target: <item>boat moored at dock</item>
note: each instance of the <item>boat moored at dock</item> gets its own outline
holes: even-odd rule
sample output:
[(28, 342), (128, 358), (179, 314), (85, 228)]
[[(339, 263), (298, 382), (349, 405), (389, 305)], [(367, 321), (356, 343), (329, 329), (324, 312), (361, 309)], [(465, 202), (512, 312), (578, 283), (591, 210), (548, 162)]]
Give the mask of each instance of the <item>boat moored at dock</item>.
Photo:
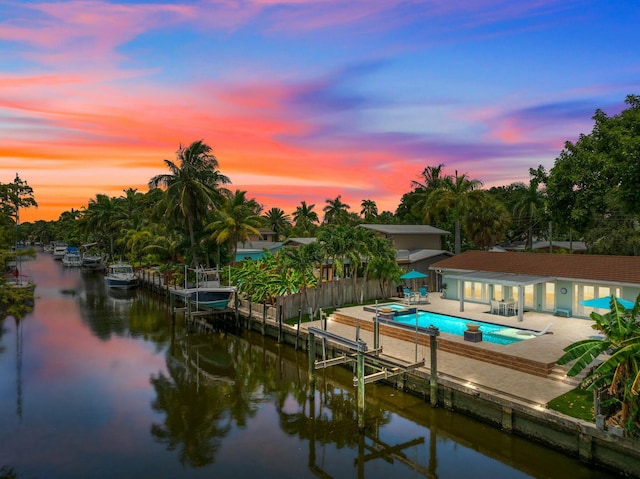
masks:
[(105, 281), (105, 285), (110, 288), (123, 289), (130, 289), (138, 286), (138, 281), (132, 266), (129, 263), (114, 263), (109, 265), (104, 279)]
[(172, 293), (177, 296), (189, 301), (197, 307), (208, 309), (223, 310), (227, 308), (237, 290), (236, 286), (225, 286), (221, 285), (220, 276), (220, 270), (216, 268), (209, 269), (201, 268), (198, 268), (189, 270), (195, 272), (196, 280), (194, 285), (188, 285), (185, 277), (185, 288), (172, 290)]
[(82, 264), (82, 259), (78, 248), (76, 247), (68, 246), (62, 258), (62, 262), (64, 266), (69, 267), (80, 267)]
[(67, 250), (67, 245), (68, 244), (60, 242), (55, 242), (53, 248), (52, 252), (54, 260), (62, 260)]

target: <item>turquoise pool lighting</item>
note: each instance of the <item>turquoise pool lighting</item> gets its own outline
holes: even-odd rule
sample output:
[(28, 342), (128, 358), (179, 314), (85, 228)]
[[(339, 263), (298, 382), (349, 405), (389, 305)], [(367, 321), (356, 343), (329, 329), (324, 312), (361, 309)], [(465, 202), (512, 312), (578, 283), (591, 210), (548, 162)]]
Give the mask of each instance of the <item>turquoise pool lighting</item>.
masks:
[(396, 303), (387, 303), (389, 304), (385, 304), (377, 306), (378, 310), (382, 309), (383, 308), (390, 308), (391, 310), (398, 311), (402, 311), (407, 309), (408, 308), (404, 305)]
[[(516, 343), (530, 338), (527, 336), (518, 337), (515, 329), (495, 324), (476, 321), (468, 319), (440, 314), (431, 312), (419, 311), (417, 315), (418, 328), (427, 328), (432, 325), (439, 329), (442, 332), (462, 336), (467, 328), (466, 323), (478, 324), (483, 334), (481, 339), (486, 342), (505, 345)], [(416, 314), (395, 315), (392, 322), (415, 327), (416, 323)]]

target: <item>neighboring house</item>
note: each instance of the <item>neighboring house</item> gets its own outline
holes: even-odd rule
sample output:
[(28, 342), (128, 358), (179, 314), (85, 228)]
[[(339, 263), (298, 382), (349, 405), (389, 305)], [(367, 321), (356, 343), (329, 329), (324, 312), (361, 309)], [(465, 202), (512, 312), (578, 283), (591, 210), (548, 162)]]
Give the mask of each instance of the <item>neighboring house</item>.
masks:
[(279, 242), (256, 240), (251, 241), (239, 242), (238, 241), (235, 259), (236, 262), (247, 260), (256, 260), (261, 259), (267, 250), (272, 254), (275, 254), (283, 245), (283, 243)]
[(313, 237), (294, 237), (286, 239), (283, 243), (283, 246), (299, 246), (308, 245), (317, 241), (317, 238)]
[(509, 298), (516, 301), (520, 321), (525, 310), (570, 316), (587, 317), (594, 309), (579, 303), (584, 300), (612, 295), (632, 301), (640, 294), (640, 256), (618, 256), (559, 254), (522, 252), (469, 251), (433, 264), (430, 269), (436, 273), (443, 285), (446, 298), (460, 301), (461, 311), (465, 301), (490, 304), (491, 300), (498, 301)]
[(260, 241), (275, 242), (277, 236), (276, 232), (271, 229), (267, 228), (258, 228), (259, 236), (254, 234), (249, 234), (249, 241)]
[(253, 234), (249, 235), (249, 239), (246, 241), (241, 241), (237, 243), (235, 262), (240, 262), (246, 260), (257, 260), (262, 258), (265, 254), (265, 250), (271, 252), (269, 253), (274, 254), (282, 247), (283, 243), (275, 241), (276, 234), (273, 230), (266, 228), (259, 228), (259, 235)]
[[(415, 270), (429, 275), (430, 265), (452, 256), (450, 252), (442, 249), (443, 237), (451, 233), (428, 225), (393, 225), (371, 224), (361, 224), (360, 227), (374, 231), (377, 235), (389, 239), (397, 252), (397, 263), (408, 271)], [(427, 283), (431, 291), (437, 291), (441, 288), (436, 275), (430, 274)]]

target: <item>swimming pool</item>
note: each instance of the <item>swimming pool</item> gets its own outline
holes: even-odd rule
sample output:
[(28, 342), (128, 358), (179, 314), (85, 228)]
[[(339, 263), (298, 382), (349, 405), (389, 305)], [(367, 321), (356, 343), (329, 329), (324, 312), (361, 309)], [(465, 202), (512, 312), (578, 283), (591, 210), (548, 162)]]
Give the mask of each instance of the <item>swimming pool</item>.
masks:
[[(506, 345), (515, 343), (531, 338), (525, 335), (518, 337), (516, 329), (500, 325), (440, 314), (431, 312), (419, 311), (417, 315), (418, 328), (427, 328), (432, 325), (439, 329), (442, 332), (462, 336), (467, 328), (467, 323), (478, 324), (482, 333), (482, 340), (491, 343)], [(408, 326), (415, 327), (416, 323), (416, 314), (394, 315), (392, 322)]]

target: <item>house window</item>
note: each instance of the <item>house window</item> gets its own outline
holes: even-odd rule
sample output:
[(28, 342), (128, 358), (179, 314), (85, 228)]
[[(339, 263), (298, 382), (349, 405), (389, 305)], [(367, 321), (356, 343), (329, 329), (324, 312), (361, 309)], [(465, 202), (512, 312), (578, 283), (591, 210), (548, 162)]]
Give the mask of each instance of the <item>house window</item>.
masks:
[(574, 284), (573, 309), (578, 316), (588, 316), (595, 310), (601, 313), (605, 313), (605, 310), (599, 309), (597, 310), (591, 307), (583, 306), (580, 301), (612, 295), (619, 297), (621, 292), (621, 288), (613, 286), (601, 286), (597, 285), (576, 283)]
[(464, 281), (464, 295), (465, 299), (483, 301), (486, 297), (486, 283), (474, 282), (468, 281)]
[[(530, 308), (535, 309), (535, 289), (534, 285), (527, 285), (523, 288), (524, 290), (524, 304), (525, 308)], [(520, 287), (511, 287), (511, 298), (518, 303)]]
[(492, 299), (500, 301), (500, 300), (504, 299), (504, 289), (502, 284), (494, 284), (493, 287), (493, 297)]
[(555, 291), (556, 287), (555, 283), (547, 282), (542, 285), (543, 298), (542, 299), (542, 309), (545, 311), (553, 311), (555, 307), (555, 302), (556, 300), (555, 295)]

